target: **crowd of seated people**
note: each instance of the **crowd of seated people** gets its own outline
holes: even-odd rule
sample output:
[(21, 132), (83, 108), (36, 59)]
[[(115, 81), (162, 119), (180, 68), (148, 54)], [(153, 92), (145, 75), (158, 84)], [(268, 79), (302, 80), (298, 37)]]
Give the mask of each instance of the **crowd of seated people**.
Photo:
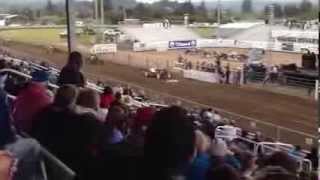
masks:
[[(299, 173), (297, 158), (289, 153), (278, 151), (268, 154), (254, 154), (251, 147), (245, 143), (240, 143), (238, 139), (226, 140), (215, 137), (215, 128), (226, 123), (233, 125), (232, 121), (226, 122), (217, 111), (206, 109), (195, 115), (182, 107), (176, 106), (157, 108), (150, 106), (140, 107), (133, 110), (125, 99), (132, 98), (133, 94), (130, 90), (117, 91), (107, 86), (102, 94), (87, 88), (84, 76), (81, 72), (81, 54), (75, 52), (71, 54), (68, 63), (58, 78), (59, 88), (54, 91), (48, 90), (47, 85), (49, 75), (44, 71), (37, 70), (30, 72), (32, 79), (27, 82), (16, 91), (16, 99), (10, 100), (9, 96), (10, 91), (5, 88), (7, 75), (0, 75), (0, 180), (21, 179), (25, 180), (44, 179), (40, 168), (41, 154), (41, 146), (48, 150), (69, 167), (76, 172), (75, 180), (118, 179), (139, 180), (143, 179), (166, 180), (266, 180), (278, 180), (316, 179), (316, 175)], [(318, 161), (317, 148), (315, 148), (306, 156), (312, 161), (314, 170), (317, 170)], [(4, 67), (12, 68), (0, 60)]]

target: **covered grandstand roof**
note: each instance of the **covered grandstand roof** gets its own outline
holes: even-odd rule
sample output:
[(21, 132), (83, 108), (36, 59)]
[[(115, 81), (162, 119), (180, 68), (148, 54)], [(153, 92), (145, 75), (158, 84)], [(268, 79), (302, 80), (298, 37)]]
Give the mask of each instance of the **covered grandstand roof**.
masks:
[(236, 23), (231, 23), (220, 25), (219, 28), (230, 29), (246, 29), (254, 27), (258, 25), (262, 25), (264, 23), (262, 22), (238, 22)]
[(276, 38), (277, 37), (283, 36), (287, 37), (302, 38), (315, 39), (319, 39), (318, 32), (319, 31), (307, 31), (291, 30), (276, 30), (272, 31), (272, 37)]

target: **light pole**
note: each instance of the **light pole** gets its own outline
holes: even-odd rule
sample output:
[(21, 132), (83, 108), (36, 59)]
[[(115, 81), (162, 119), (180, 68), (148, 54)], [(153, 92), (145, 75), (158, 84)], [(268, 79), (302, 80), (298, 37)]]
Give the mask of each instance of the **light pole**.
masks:
[(221, 17), (221, 0), (218, 0), (217, 9), (217, 22), (218, 26), (217, 31), (217, 39), (220, 39), (220, 31)]
[(217, 11), (217, 20), (219, 26), (221, 22), (221, 0), (218, 0)]
[(272, 31), (272, 27), (274, 20), (274, 5), (269, 5), (269, 9), (268, 20), (269, 21), (268, 26), (268, 42), (270, 57), (270, 61), (272, 64), (272, 50), (274, 43), (273, 44)]
[(101, 0), (100, 9), (101, 7), (101, 25), (105, 24), (104, 23), (104, 0)]

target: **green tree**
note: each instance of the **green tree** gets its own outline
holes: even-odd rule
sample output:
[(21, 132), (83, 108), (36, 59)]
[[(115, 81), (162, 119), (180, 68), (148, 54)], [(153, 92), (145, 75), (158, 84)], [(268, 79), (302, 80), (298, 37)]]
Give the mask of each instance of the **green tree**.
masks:
[(284, 7), (284, 13), (286, 17), (293, 17), (298, 16), (296, 15), (300, 13), (300, 12), (299, 8), (295, 5), (297, 4), (286, 4)]
[(303, 0), (300, 5), (300, 9), (301, 13), (306, 13), (311, 10), (312, 10), (312, 3), (308, 0)]
[(208, 12), (206, 6), (205, 1), (202, 1), (200, 5), (197, 7), (196, 12), (196, 21), (207, 21), (208, 17)]
[(242, 7), (242, 12), (245, 13), (251, 13), (252, 11), (252, 1), (250, 0), (243, 0)]
[(51, 0), (47, 0), (46, 10), (48, 14), (52, 14), (54, 12), (54, 8), (55, 9), (53, 4)]
[(104, 1), (104, 5), (105, 11), (112, 10), (113, 9), (113, 5), (111, 0), (102, 0)]
[(281, 5), (276, 3), (272, 5), (274, 5), (274, 14), (275, 18), (282, 18), (283, 16), (283, 10)]
[(195, 8), (193, 4), (192, 4), (190, 0), (183, 3), (180, 3), (175, 10), (174, 14), (182, 16), (180, 15), (182, 15), (186, 13), (191, 14), (189, 15), (194, 14), (195, 10)]
[(33, 21), (35, 19), (34, 14), (34, 12), (29, 8), (24, 8), (21, 13), (21, 14), (27, 18), (29, 19), (27, 20)]
[(148, 6), (143, 3), (138, 3), (134, 9), (133, 11), (133, 15), (137, 18), (149, 17), (153, 14), (151, 14), (151, 10)]

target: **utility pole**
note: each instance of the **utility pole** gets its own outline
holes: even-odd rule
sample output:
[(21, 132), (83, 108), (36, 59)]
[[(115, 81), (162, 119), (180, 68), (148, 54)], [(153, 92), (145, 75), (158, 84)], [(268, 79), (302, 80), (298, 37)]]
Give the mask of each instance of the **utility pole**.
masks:
[(123, 22), (126, 18), (127, 20), (127, 15), (126, 8), (124, 6), (122, 9), (123, 13), (122, 11), (123, 15)]
[(217, 11), (217, 20), (219, 26), (221, 23), (221, 0), (218, 0)]
[(74, 0), (66, 0), (66, 8), (67, 26), (67, 34), (68, 52), (70, 53), (75, 50), (76, 50), (76, 31), (74, 15), (74, 8), (73, 10), (74, 4)]
[(104, 25), (104, 0), (101, 0), (100, 9), (101, 7), (101, 25)]

